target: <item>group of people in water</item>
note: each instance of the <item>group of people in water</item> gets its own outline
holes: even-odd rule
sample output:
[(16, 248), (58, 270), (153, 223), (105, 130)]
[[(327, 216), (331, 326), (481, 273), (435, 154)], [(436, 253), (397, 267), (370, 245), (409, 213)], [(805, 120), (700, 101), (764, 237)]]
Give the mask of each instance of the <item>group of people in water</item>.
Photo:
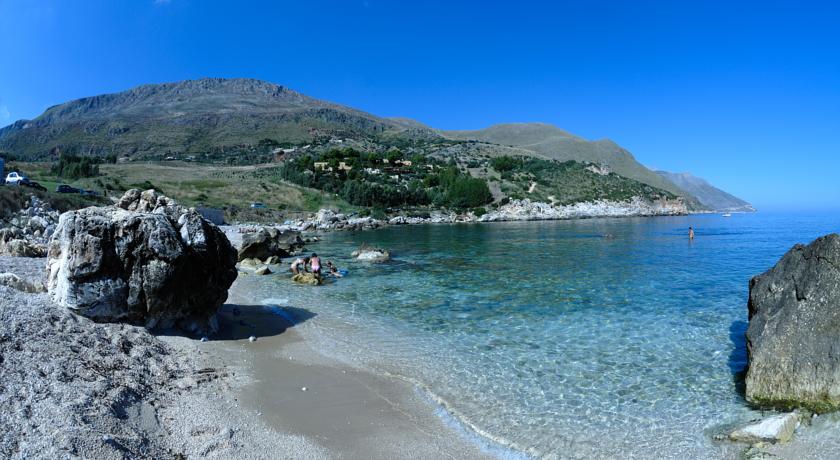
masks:
[(291, 263), (290, 268), (291, 272), (296, 275), (302, 272), (308, 272), (313, 273), (316, 277), (321, 278), (324, 276), (330, 276), (340, 278), (343, 276), (337, 267), (332, 261), (327, 260), (325, 264), (326, 272), (324, 275), (320, 257), (314, 252), (310, 257), (298, 257)]

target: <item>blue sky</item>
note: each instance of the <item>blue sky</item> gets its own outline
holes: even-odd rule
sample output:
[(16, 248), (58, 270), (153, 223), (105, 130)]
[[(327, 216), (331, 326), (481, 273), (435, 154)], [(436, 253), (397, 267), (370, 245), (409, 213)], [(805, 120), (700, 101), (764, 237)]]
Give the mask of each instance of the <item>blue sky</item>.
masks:
[(195, 0), (73, 1), (0, 0), (0, 126), (39, 115), (46, 107), (74, 98), (126, 89), (140, 84), (210, 76), (259, 78), (282, 84), (307, 94), (386, 116), (407, 116), (443, 129), (471, 129), (509, 121), (545, 121), (590, 139), (611, 138), (627, 148), (646, 166), (677, 171), (690, 171), (762, 208), (840, 208), (840, 7), (830, 2), (605, 1), (543, 2), (420, 2), (368, 0), (336, 2), (230, 1)]

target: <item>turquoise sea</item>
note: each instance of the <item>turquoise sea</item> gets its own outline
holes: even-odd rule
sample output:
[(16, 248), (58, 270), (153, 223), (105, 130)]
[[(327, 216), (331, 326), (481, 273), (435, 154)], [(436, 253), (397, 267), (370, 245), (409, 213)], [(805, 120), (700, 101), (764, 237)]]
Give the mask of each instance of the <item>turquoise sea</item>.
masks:
[[(328, 234), (311, 249), (351, 271), (348, 277), (321, 287), (296, 286), (284, 276), (253, 278), (255, 297), (266, 303), (305, 308), (318, 316), (297, 328), (327, 354), (377, 371), (411, 379), (445, 410), (441, 412), (488, 446), (506, 446), (501, 455), (559, 458), (716, 458), (733, 456), (732, 446), (714, 442), (711, 437), (722, 426), (755, 418), (739, 391), (738, 375), (745, 367), (748, 279), (770, 268), (792, 246), (840, 229), (840, 214), (753, 214), (718, 215), (396, 227), (366, 232)], [(394, 261), (375, 265), (353, 261), (349, 254), (363, 242), (391, 250)], [(689, 225), (697, 230), (694, 243), (686, 238)]]

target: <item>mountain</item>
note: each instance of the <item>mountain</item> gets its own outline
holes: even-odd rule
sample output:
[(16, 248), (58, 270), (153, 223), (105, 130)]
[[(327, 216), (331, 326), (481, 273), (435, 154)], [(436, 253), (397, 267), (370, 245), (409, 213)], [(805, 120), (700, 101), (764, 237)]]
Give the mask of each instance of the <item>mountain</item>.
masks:
[(8, 150), (25, 159), (46, 159), (61, 151), (87, 155), (139, 156), (241, 151), (258, 144), (262, 140), (278, 141), (288, 144), (298, 144), (336, 137), (423, 139), (440, 137), (433, 130), (382, 118), (351, 108), (315, 99), (276, 84), (250, 79), (222, 79), (215, 78), (145, 85), (123, 92), (84, 98), (51, 107), (34, 120), (22, 120), (0, 130), (0, 150)]
[(474, 140), (515, 147), (532, 151), (546, 158), (562, 161), (573, 160), (599, 164), (618, 174), (682, 196), (686, 194), (684, 190), (645, 167), (636, 160), (630, 152), (609, 139), (589, 141), (549, 124), (541, 123), (511, 123), (495, 125), (485, 129), (470, 131), (442, 131), (443, 135), (450, 138), (464, 140)]
[(675, 173), (663, 171), (655, 171), (661, 176), (697, 198), (702, 204), (711, 210), (715, 211), (742, 212), (753, 212), (757, 210), (749, 203), (713, 186), (703, 179), (695, 176), (689, 173)]
[(312, 154), (328, 151), (339, 146), (352, 147), (362, 151), (386, 151), (397, 147), (408, 155), (429, 155), (455, 159), (464, 165), (495, 156), (530, 156), (551, 160), (593, 163), (604, 169), (685, 198), (691, 209), (703, 209), (701, 202), (672, 181), (645, 168), (626, 150), (609, 139), (590, 141), (551, 125), (540, 123), (517, 123), (497, 125), (475, 131), (441, 131), (407, 118), (384, 118), (348, 107), (312, 98), (280, 85), (258, 80), (239, 78), (231, 79), (207, 78), (159, 84), (147, 84), (122, 92), (82, 98), (51, 107), (34, 120), (20, 120), (0, 130), (0, 151), (7, 151), (24, 160), (55, 160), (61, 152), (103, 157), (109, 155), (140, 160), (159, 160), (169, 157), (197, 156), (198, 160), (244, 164), (270, 161), (279, 147), (307, 147)]

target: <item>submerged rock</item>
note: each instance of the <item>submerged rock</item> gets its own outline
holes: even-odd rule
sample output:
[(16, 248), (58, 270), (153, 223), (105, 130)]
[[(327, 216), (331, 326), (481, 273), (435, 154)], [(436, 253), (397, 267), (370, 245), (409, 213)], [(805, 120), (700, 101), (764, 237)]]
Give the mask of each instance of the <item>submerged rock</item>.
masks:
[(297, 283), (311, 285), (317, 285), (322, 284), (320, 280), (315, 274), (306, 272), (304, 273), (295, 274), (292, 278), (293, 281)]
[(769, 271), (750, 280), (749, 307), (749, 326), (746, 334), (749, 363), (746, 379), (746, 397), (748, 401), (759, 406), (785, 408), (804, 407), (820, 413), (840, 408), (840, 234), (831, 234), (817, 239), (807, 246), (796, 245)]
[(264, 227), (255, 232), (247, 233), (242, 236), (242, 243), (238, 253), (238, 258), (240, 261), (251, 258), (255, 258), (261, 260), (265, 260), (274, 257), (282, 258), (287, 257), (293, 252), (303, 247), (304, 243), (298, 231), (288, 230), (282, 231), (272, 227)]
[(799, 413), (793, 412), (772, 416), (767, 418), (747, 425), (737, 429), (730, 433), (729, 438), (734, 441), (747, 443), (751, 444), (761, 442), (786, 442), (790, 440), (799, 424), (800, 418)]
[(236, 253), (223, 233), (194, 210), (181, 207), (171, 200), (153, 191), (129, 190), (116, 206), (88, 208), (63, 214), (49, 243), (47, 287), (53, 300), (77, 313), (98, 321), (120, 321), (143, 324), (147, 327), (167, 327), (175, 325), (192, 332), (216, 330), (215, 313), (227, 297), (227, 291), (236, 277)]
[(386, 250), (382, 249), (363, 246), (363, 247), (357, 250), (352, 253), (352, 257), (355, 257), (357, 260), (371, 262), (384, 262), (390, 260), (390, 253)]

